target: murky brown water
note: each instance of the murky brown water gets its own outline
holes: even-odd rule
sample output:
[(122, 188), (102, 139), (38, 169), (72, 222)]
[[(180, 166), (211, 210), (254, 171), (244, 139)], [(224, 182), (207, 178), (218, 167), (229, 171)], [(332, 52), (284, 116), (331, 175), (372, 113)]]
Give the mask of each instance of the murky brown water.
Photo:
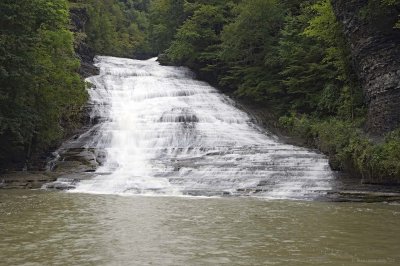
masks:
[(0, 191), (0, 265), (400, 265), (400, 205), (311, 202), (291, 201), (273, 201), (245, 198), (185, 198), (163, 197), (128, 197), (76, 194), (36, 191)]

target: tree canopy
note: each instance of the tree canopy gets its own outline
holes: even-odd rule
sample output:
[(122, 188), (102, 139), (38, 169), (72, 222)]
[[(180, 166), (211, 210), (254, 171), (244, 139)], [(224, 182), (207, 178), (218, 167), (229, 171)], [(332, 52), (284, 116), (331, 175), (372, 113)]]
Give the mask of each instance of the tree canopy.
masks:
[[(191, 67), (202, 78), (214, 84), (229, 94), (254, 106), (261, 106), (278, 118), (282, 127), (315, 143), (321, 150), (334, 155), (342, 169), (345, 161), (350, 161), (359, 168), (378, 169), (389, 175), (396, 175), (389, 168), (397, 163), (389, 158), (398, 158), (392, 147), (398, 147), (398, 132), (391, 133), (386, 139), (384, 146), (374, 145), (361, 133), (366, 109), (362, 91), (352, 63), (350, 48), (334, 13), (331, 0), (80, 0), (1, 0), (0, 5), (0, 144), (0, 162), (4, 164), (11, 162), (24, 162), (33, 153), (43, 151), (58, 141), (76, 121), (79, 110), (86, 101), (83, 79), (77, 73), (79, 62), (74, 53), (74, 39), (84, 38), (96, 54), (135, 58), (146, 58), (160, 54), (166, 63)], [(383, 20), (386, 14), (400, 7), (400, 0), (369, 0), (358, 16), (370, 27), (400, 27), (396, 17), (390, 22)], [(70, 30), (69, 7), (85, 9), (89, 17), (82, 33), (73, 35)]]
[(73, 36), (69, 29), (69, 16), (67, 2), (63, 0), (23, 0), (19, 1), (5, 0), (0, 2), (0, 84), (0, 147), (0, 163), (6, 163), (10, 161), (20, 162), (29, 157), (33, 151), (42, 149), (61, 137), (63, 133), (62, 124), (70, 119), (86, 100), (84, 84), (76, 71), (79, 67), (79, 62), (75, 56), (73, 48)]

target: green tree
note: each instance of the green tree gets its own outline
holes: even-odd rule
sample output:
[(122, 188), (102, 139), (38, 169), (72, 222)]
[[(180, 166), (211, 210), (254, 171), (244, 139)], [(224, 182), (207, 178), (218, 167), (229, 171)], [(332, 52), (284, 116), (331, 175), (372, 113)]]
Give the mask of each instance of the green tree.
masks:
[(149, 31), (149, 41), (153, 50), (158, 53), (164, 52), (170, 45), (174, 37), (179, 26), (184, 22), (185, 18), (184, 3), (186, 2), (183, 0), (152, 0), (150, 7), (150, 22), (151, 20)]
[(86, 31), (88, 38), (88, 43), (98, 54), (125, 57), (133, 57), (135, 54), (150, 51), (147, 42), (147, 34), (149, 26), (148, 18), (147, 14), (149, 6), (149, 1), (141, 0), (132, 0), (128, 1), (116, 0), (89, 0), (86, 6), (90, 19)]
[(221, 84), (224, 85), (230, 84), (233, 88), (237, 88), (236, 92), (238, 96), (245, 97), (258, 101), (263, 101), (271, 98), (275, 95), (281, 92), (279, 87), (276, 83), (275, 77), (277, 73), (279, 63), (276, 57), (276, 46), (278, 42), (279, 33), (283, 20), (284, 14), (282, 6), (278, 1), (272, 0), (261, 0), (251, 1), (245, 0), (237, 6), (235, 10), (237, 17), (230, 23), (224, 27), (222, 38), (222, 45), (221, 58), (228, 67), (228, 74), (221, 78)]
[(168, 55), (173, 62), (180, 63), (184, 63), (194, 67), (203, 60), (208, 60), (207, 55), (213, 50), (215, 45), (219, 44), (220, 40), (219, 35), (222, 30), (224, 18), (218, 7), (209, 5), (202, 5), (199, 9), (195, 11), (192, 17), (186, 21), (178, 31), (176, 35), (176, 39), (172, 43), (170, 47), (167, 51)]
[(84, 103), (86, 94), (83, 83), (77, 73), (79, 63), (74, 54), (72, 33), (68, 30), (69, 24), (67, 1), (63, 0), (25, 0), (17, 1), (5, 0), (0, 3), (0, 27), (1, 31), (0, 68), (0, 132), (0, 161), (4, 164), (12, 162), (19, 163), (30, 157), (32, 153), (44, 150), (63, 134), (62, 121), (67, 121), (69, 117), (79, 110), (80, 106)]

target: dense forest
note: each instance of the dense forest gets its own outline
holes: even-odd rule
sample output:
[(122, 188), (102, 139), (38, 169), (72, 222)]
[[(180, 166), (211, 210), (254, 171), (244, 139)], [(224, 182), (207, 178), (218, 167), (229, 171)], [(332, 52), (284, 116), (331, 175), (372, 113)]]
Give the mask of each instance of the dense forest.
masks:
[[(366, 127), (368, 104), (354, 64), (350, 46), (330, 0), (77, 0), (73, 1), (57, 0), (27, 0), (17, 1), (5, 0), (0, 3), (1, 17), (0, 82), (0, 163), (23, 162), (55, 145), (77, 125), (77, 118), (86, 98), (84, 83), (77, 73), (80, 64), (73, 50), (77, 43), (84, 41), (98, 54), (142, 59), (158, 55), (162, 64), (189, 66), (200, 78), (210, 82), (245, 105), (268, 114), (269, 124), (288, 135), (300, 137), (306, 145), (318, 148), (330, 156), (331, 165), (334, 169), (347, 171), (369, 182), (398, 182), (400, 178), (400, 129), (377, 133), (370, 132)], [(389, 13), (400, 10), (400, 0), (369, 0), (357, 15), (365, 25), (375, 25)], [(69, 9), (85, 10), (89, 17), (83, 31), (72, 33), (68, 15)], [(400, 24), (397, 20), (381, 27), (399, 28)]]
[(0, 28), (1, 32), (0, 47), (0, 169), (7, 166), (11, 163), (16, 163), (22, 168), (27, 160), (33, 156), (47, 149), (61, 139), (67, 131), (74, 127), (80, 109), (87, 99), (83, 81), (77, 73), (79, 62), (74, 53), (73, 44), (74, 40), (73, 35), (69, 29), (69, 13), (66, 1), (62, 0), (42, 1), (23, 0), (19, 1), (5, 0), (0, 2)]
[[(268, 118), (277, 121), (274, 125), (287, 134), (300, 137), (305, 140), (306, 144), (317, 148), (329, 155), (332, 168), (347, 171), (359, 176), (369, 182), (396, 182), (400, 176), (400, 131), (396, 130), (382, 134), (367, 134), (365, 128), (368, 106), (351, 58), (350, 47), (343, 33), (342, 26), (337, 20), (330, 0), (309, 1), (298, 1), (294, 0), (280, 1), (268, 0), (236, 1), (155, 1), (169, 6), (170, 10), (176, 10), (175, 5), (180, 5), (186, 19), (177, 29), (175, 36), (161, 58), (166, 63), (188, 66), (193, 69), (203, 78), (215, 84), (249, 106), (265, 108), (269, 114)], [(371, 27), (380, 22), (387, 14), (399, 9), (399, 1), (389, 1), (371, 0), (363, 7), (358, 15), (363, 22)], [(152, 15), (159, 19), (154, 27), (161, 28), (168, 23), (163, 10)], [(399, 26), (398, 21), (394, 21), (389, 27), (394, 28)]]

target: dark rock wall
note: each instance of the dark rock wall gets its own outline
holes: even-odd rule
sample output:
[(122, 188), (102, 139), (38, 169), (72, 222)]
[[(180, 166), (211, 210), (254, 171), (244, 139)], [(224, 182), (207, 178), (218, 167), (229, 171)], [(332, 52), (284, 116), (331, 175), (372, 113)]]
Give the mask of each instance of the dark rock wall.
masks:
[[(383, 10), (374, 10), (374, 6), (371, 3), (378, 0), (332, 0), (333, 7), (336, 15), (339, 21), (343, 26), (345, 34), (350, 44), (355, 67), (362, 84), (368, 106), (367, 130), (371, 133), (376, 134), (381, 134), (399, 127), (400, 123), (400, 29), (395, 29), (394, 26), (399, 17), (399, 7), (394, 6)], [(380, 5), (376, 5), (378, 9)]]
[(70, 8), (71, 31), (75, 34), (75, 51), (81, 62), (81, 66), (79, 72), (84, 78), (98, 74), (98, 70), (93, 64), (93, 60), (95, 53), (93, 49), (86, 44), (86, 39), (85, 26), (87, 25), (89, 18), (86, 8)]

